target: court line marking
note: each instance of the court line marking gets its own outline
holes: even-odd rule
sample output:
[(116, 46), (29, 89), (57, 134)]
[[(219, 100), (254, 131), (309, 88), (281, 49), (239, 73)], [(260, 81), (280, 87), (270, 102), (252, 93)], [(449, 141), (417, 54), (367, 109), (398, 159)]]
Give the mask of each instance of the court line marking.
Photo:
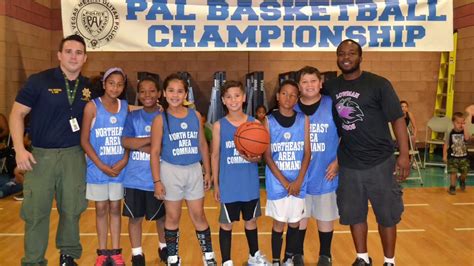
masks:
[(474, 228), (454, 228), (455, 231), (474, 231)]
[[(420, 232), (424, 232), (427, 230), (423, 229), (397, 229), (397, 232), (404, 233)], [(0, 237), (3, 236), (24, 236), (24, 233), (0, 233)], [(334, 231), (334, 234), (351, 234), (350, 230), (336, 230), (338, 231)], [(463, 231), (474, 230), (474, 228), (454, 228), (454, 230), (459, 231)], [(97, 233), (80, 233), (80, 236), (97, 236)], [(144, 233), (141, 235), (146, 236), (157, 236), (157, 233)], [(273, 233), (271, 232), (259, 232), (258, 235), (270, 235)], [(245, 235), (245, 232), (233, 232), (232, 235)], [(372, 233), (378, 233), (378, 230), (370, 230), (367, 232)], [(219, 232), (210, 232), (212, 233), (210, 234), (215, 236), (219, 235)], [(125, 237), (126, 235), (128, 238), (129, 234), (127, 233), (121, 233), (121, 236)]]
[(474, 205), (474, 202), (463, 202), (459, 203), (452, 203), (452, 205), (459, 206)]

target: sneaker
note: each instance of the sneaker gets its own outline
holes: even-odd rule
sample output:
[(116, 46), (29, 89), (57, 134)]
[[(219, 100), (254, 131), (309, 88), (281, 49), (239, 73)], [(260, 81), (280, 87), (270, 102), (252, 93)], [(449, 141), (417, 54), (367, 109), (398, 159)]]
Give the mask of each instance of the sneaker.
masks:
[(60, 257), (60, 261), (59, 265), (62, 266), (76, 266), (78, 265), (71, 256), (65, 254), (61, 254)]
[(317, 265), (318, 266), (332, 266), (332, 258), (324, 255), (320, 255), (319, 258)]
[(159, 257), (162, 262), (166, 262), (168, 257), (168, 249), (169, 248), (165, 247), (161, 249), (158, 249), (158, 253)]
[(168, 256), (167, 261), (167, 265), (170, 266), (179, 266), (181, 265), (181, 261), (179, 257), (176, 255), (172, 256)]
[(387, 262), (386, 262), (382, 265), (385, 266), (394, 266), (395, 264)]
[(292, 257), (292, 259), (293, 265), (298, 266), (303, 266), (304, 264), (304, 263), (302, 255), (297, 254)]
[(22, 192), (18, 194), (13, 197), (14, 200), (19, 201), (23, 201), (24, 197), (24, 196), (23, 192)]
[(273, 266), (280, 266), (281, 264), (279, 260), (273, 259), (272, 262), (271, 266), (272, 265)]
[(234, 266), (233, 263), (233, 261), (232, 260), (228, 260), (221, 265), (223, 266)]
[(288, 258), (288, 259), (280, 265), (284, 266), (294, 266), (292, 258)]
[(215, 256), (214, 252), (205, 252), (203, 256), (203, 265), (206, 266), (217, 266), (217, 261), (215, 260)]
[(369, 256), (369, 263), (366, 263), (364, 259), (357, 257), (353, 264), (351, 265), (354, 266), (371, 266), (372, 264), (372, 260)]
[(109, 256), (112, 263), (112, 265), (117, 266), (125, 266), (125, 263), (123, 257), (121, 253), (122, 249), (114, 249), (110, 251), (110, 256)]
[(97, 254), (98, 256), (94, 265), (97, 266), (104, 266), (108, 264), (108, 251), (106, 250), (102, 250), (98, 249), (97, 252)]
[(251, 256), (249, 253), (248, 265), (251, 266), (264, 266), (271, 265), (271, 264), (260, 251), (257, 251), (254, 256)]
[(461, 191), (465, 191), (466, 187), (466, 182), (461, 180), (460, 181), (460, 187)]
[(145, 255), (143, 254), (138, 255), (132, 256), (132, 266), (143, 266), (147, 265), (145, 263)]
[(450, 186), (448, 192), (450, 195), (456, 195), (456, 190), (455, 186)]

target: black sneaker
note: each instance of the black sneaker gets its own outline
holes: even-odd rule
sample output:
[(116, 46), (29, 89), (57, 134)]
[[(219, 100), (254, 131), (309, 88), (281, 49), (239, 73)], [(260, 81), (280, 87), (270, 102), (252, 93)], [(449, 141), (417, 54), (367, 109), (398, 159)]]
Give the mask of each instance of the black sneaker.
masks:
[(448, 190), (448, 193), (451, 195), (456, 195), (456, 187), (454, 186), (450, 186)]
[(464, 181), (460, 180), (460, 187), (461, 191), (465, 191), (466, 187), (466, 183), (464, 179)]
[(395, 264), (387, 262), (386, 262), (382, 265), (385, 266), (394, 266)]
[(292, 257), (293, 265), (298, 266), (303, 266), (304, 264), (303, 258), (302, 255), (297, 254)]
[(332, 266), (332, 258), (325, 255), (320, 255), (319, 258), (317, 265), (318, 266)]
[(145, 255), (143, 254), (138, 255), (132, 256), (132, 266), (143, 266), (147, 265), (145, 263)]
[(65, 254), (61, 254), (60, 257), (60, 261), (59, 265), (62, 266), (75, 266), (79, 265), (74, 261), (74, 258), (70, 256)]
[(24, 196), (23, 192), (22, 192), (18, 194), (13, 197), (14, 200), (19, 201), (23, 201), (24, 197)]
[(351, 265), (354, 266), (372, 266), (372, 260), (369, 256), (369, 263), (366, 263), (364, 259), (357, 257), (353, 264)]
[(162, 262), (166, 262), (168, 257), (168, 249), (169, 248), (165, 247), (161, 249), (158, 249), (158, 251), (159, 257)]

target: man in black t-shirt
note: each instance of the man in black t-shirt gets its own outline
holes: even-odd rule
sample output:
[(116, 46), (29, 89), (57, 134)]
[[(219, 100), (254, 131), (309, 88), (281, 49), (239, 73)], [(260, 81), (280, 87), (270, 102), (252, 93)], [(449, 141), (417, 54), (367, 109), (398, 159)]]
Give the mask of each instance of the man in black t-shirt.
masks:
[[(333, 112), (341, 139), (338, 151), (338, 161), (340, 166), (339, 179), (339, 186), (337, 190), (337, 199), (341, 224), (350, 225), (352, 235), (357, 253), (357, 257), (353, 265), (372, 265), (367, 250), (367, 235), (368, 231), (367, 218), (369, 199), (374, 210), (383, 246), (385, 261), (384, 265), (394, 265), (394, 257), (396, 237), (396, 224), (400, 221), (403, 210), (402, 194), (401, 187), (398, 182), (405, 179), (409, 173), (408, 140), (407, 129), (397, 95), (388, 80), (369, 72), (361, 71), (362, 53), (361, 46), (353, 40), (345, 40), (337, 47), (337, 63), (342, 73), (338, 78), (326, 82), (324, 87), (333, 100)], [(393, 155), (394, 147), (387, 123), (391, 123), (400, 147), (400, 155), (396, 161)]]

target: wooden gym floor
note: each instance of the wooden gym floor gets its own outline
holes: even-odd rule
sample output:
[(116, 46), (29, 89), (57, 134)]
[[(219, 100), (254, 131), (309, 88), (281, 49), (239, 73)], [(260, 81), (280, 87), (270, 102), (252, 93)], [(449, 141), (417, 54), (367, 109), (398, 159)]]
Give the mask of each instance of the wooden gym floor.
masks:
[[(404, 193), (405, 211), (401, 222), (398, 227), (398, 238), (396, 250), (397, 265), (474, 265), (474, 187), (469, 186), (465, 192), (459, 192), (454, 196), (449, 195), (443, 187), (419, 188), (405, 188)], [(23, 241), (24, 223), (19, 217), (20, 203), (9, 197), (0, 201), (0, 266), (18, 265), (23, 254)], [(92, 202), (81, 218), (81, 240), (84, 250), (82, 258), (78, 261), (79, 265), (93, 265), (96, 257), (97, 239), (95, 232), (95, 213)], [(180, 230), (180, 254), (184, 265), (202, 265), (201, 255), (191, 222), (184, 207)], [(334, 265), (350, 265), (356, 256), (348, 227), (336, 223), (332, 249)], [(242, 265), (247, 261), (248, 251), (242, 222), (234, 226), (232, 249), (232, 255), (235, 265)], [(148, 265), (158, 265), (156, 232), (154, 223), (146, 222), (143, 228), (144, 232), (143, 245)], [(373, 259), (374, 265), (383, 265), (383, 254), (373, 214), (369, 213), (368, 253)], [(220, 255), (218, 239), (218, 205), (208, 192), (205, 199), (206, 213), (212, 232), (213, 245), (220, 264)], [(311, 221), (306, 235), (305, 248), (305, 265), (316, 265), (318, 256), (319, 244), (315, 222)], [(259, 219), (259, 239), (260, 249), (271, 259), (271, 219), (264, 216)], [(57, 211), (52, 209), (49, 246), (46, 256), (50, 265), (58, 265), (59, 254), (54, 246), (55, 232), (58, 220)], [(130, 246), (127, 231), (127, 219), (123, 218), (122, 223), (122, 242), (123, 252), (127, 265), (131, 265)], [(266, 191), (261, 190), (262, 205), (265, 206)]]

